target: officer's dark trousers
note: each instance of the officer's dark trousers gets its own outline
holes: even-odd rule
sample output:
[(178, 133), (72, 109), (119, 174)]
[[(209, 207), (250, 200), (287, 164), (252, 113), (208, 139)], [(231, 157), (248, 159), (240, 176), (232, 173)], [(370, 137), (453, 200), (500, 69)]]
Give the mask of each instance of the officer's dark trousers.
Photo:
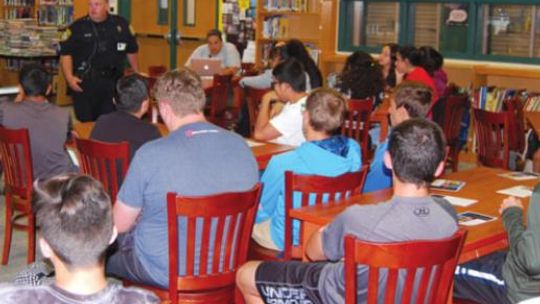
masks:
[(101, 115), (111, 112), (115, 110), (113, 99), (115, 87), (115, 79), (111, 77), (94, 77), (92, 78), (84, 79), (80, 85), (84, 92), (73, 92), (74, 109), (77, 119), (82, 122), (90, 121), (94, 121)]

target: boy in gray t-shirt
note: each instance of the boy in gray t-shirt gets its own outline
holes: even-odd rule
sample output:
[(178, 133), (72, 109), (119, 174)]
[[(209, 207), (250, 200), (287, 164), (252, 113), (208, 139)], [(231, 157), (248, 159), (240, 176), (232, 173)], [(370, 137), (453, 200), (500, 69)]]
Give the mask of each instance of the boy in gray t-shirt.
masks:
[[(426, 119), (411, 119), (396, 126), (390, 135), (389, 148), (385, 156), (385, 165), (393, 170), (393, 181), (394, 197), (387, 202), (369, 205), (355, 205), (348, 208), (331, 223), (313, 234), (305, 246), (307, 256), (313, 261), (326, 261), (317, 263), (287, 262), (248, 262), (237, 272), (237, 283), (247, 303), (271, 303), (289, 300), (296, 303), (344, 303), (344, 266), (341, 260), (344, 256), (344, 236), (350, 233), (363, 240), (377, 242), (398, 242), (416, 240), (436, 240), (452, 236), (458, 229), (454, 209), (445, 201), (434, 200), (429, 194), (429, 185), (444, 168), (444, 154), (445, 140), (439, 127)], [(367, 267), (358, 267), (358, 302), (365, 302), (367, 294)]]

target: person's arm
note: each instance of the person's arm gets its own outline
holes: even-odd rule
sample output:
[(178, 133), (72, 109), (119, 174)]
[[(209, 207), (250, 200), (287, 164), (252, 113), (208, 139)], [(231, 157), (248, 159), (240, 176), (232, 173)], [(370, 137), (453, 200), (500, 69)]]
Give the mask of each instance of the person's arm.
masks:
[(131, 67), (134, 71), (136, 73), (140, 72), (139, 71), (138, 62), (138, 53), (128, 53), (127, 56), (128, 61)]
[(221, 70), (221, 75), (235, 75), (239, 69), (238, 67), (226, 67)]
[(118, 198), (114, 205), (113, 212), (113, 221), (116, 227), (117, 227), (118, 233), (123, 233), (127, 232), (132, 229), (135, 224), (138, 217), (140, 213), (141, 209), (135, 208), (129, 206), (120, 200)]
[(82, 81), (81, 79), (74, 75), (73, 74), (73, 59), (71, 55), (64, 55), (60, 56), (60, 62), (65, 78), (66, 81), (69, 87), (74, 91), (78, 92), (82, 92), (83, 91), (81, 87), (79, 85)]
[(257, 140), (266, 141), (274, 139), (282, 135), (275, 127), (270, 124), (270, 105), (276, 93), (270, 92), (265, 94), (261, 102), (258, 116), (255, 125), (253, 137)]
[(323, 248), (322, 235), (322, 231), (327, 228), (325, 226), (313, 233), (305, 245), (304, 249), (307, 257), (312, 261), (324, 261), (328, 259), (324, 252)]
[(502, 214), (502, 218), (504, 226), (508, 236), (509, 246), (510, 248), (520, 239), (522, 234), (525, 230), (523, 223), (523, 206), (521, 200), (514, 197), (508, 197), (504, 199), (499, 210), (500, 214)]

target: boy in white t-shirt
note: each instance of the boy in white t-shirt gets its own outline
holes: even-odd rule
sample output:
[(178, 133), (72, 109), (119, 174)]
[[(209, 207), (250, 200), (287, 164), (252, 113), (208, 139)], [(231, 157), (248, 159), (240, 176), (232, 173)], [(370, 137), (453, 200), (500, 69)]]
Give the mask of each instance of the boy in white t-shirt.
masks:
[[(305, 140), (302, 129), (302, 113), (304, 109), (307, 95), (305, 91), (306, 87), (305, 71), (303, 65), (297, 60), (292, 58), (284, 61), (277, 65), (272, 71), (273, 79), (272, 83), (274, 91), (265, 95), (261, 101), (259, 114), (256, 123), (253, 137), (258, 140), (265, 141), (270, 141), (281, 144), (296, 146), (302, 144)], [(280, 113), (272, 118), (270, 109), (272, 102), (275, 101), (275, 97), (286, 103)]]

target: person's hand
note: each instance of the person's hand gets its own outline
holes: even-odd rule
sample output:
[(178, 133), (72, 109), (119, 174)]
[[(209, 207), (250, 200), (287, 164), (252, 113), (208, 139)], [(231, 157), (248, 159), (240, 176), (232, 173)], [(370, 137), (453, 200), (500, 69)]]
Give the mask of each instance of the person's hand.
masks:
[(517, 197), (510, 196), (506, 198), (505, 198), (501, 204), (499, 211), (500, 215), (501, 214), (507, 209), (513, 207), (517, 207), (521, 209), (523, 209), (523, 205), (521, 200), (516, 198)]
[(279, 100), (279, 99), (274, 90), (267, 92), (263, 97), (261, 101), (261, 106), (269, 106), (272, 101)]
[(67, 80), (68, 85), (73, 91), (77, 92), (81, 92), (83, 91), (79, 84), (83, 81), (79, 78), (75, 76), (70, 76), (72, 77), (66, 77), (66, 82)]

